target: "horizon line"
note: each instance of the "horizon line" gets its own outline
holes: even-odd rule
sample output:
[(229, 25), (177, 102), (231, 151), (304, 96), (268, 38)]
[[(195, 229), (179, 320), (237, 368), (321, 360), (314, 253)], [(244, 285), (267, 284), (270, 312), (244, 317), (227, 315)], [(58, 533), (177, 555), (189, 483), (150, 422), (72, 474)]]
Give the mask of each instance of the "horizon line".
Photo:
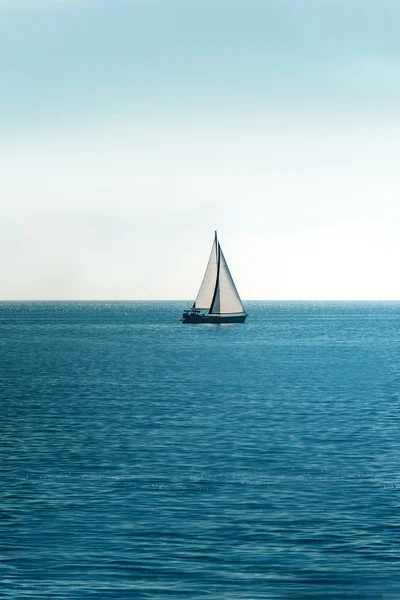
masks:
[[(42, 299), (0, 299), (0, 303), (19, 302), (71, 302), (135, 302), (192, 302), (194, 299), (158, 299), (154, 298), (144, 299), (81, 299), (77, 298), (73, 299)], [(250, 302), (400, 302), (400, 298), (394, 299), (367, 299), (369, 298), (349, 299), (344, 298), (342, 299), (315, 299), (311, 298), (307, 299), (244, 299), (243, 303)]]

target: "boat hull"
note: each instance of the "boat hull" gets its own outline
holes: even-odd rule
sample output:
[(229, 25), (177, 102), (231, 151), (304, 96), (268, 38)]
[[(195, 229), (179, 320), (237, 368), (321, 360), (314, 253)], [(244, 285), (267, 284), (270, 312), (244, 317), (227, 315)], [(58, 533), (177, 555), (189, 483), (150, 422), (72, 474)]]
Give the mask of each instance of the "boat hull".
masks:
[(190, 314), (188, 315), (182, 315), (181, 322), (185, 324), (215, 324), (238, 323), (244, 323), (248, 314), (238, 315), (219, 315), (205, 314), (201, 315), (195, 314)]

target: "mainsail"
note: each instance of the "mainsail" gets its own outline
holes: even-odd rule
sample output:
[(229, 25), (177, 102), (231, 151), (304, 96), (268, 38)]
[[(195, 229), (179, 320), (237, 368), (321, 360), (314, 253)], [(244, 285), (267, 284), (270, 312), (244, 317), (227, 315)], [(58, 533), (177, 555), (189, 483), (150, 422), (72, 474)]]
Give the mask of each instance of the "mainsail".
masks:
[(238, 293), (222, 250), (220, 245), (218, 243), (219, 249), (220, 263), (219, 268), (218, 289), (217, 294), (219, 297), (219, 307), (217, 303), (210, 309), (210, 313), (215, 313), (217, 312), (221, 314), (238, 313), (244, 312), (244, 307)]
[(205, 274), (194, 304), (194, 308), (208, 310), (209, 314), (231, 314), (244, 313), (245, 311), (230, 272), (215, 231), (215, 237), (211, 251)]

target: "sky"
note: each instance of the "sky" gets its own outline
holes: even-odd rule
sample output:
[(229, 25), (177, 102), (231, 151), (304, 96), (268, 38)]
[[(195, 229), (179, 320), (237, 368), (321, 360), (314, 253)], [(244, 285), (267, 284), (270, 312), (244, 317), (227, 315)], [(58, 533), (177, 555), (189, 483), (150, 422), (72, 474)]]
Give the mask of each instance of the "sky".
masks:
[(400, 128), (400, 2), (394, 0), (68, 0), (0, 0), (0, 254), (0, 300), (101, 300), (194, 299), (203, 275), (216, 229), (242, 299), (267, 300), (399, 300), (400, 214), (399, 190)]

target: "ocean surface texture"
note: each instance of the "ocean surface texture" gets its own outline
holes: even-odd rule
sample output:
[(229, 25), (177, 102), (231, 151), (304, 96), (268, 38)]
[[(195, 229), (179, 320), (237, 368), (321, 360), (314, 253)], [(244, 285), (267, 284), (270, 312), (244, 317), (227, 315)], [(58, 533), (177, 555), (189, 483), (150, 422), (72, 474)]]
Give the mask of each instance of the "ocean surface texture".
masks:
[(400, 303), (245, 303), (249, 314), (246, 325), (183, 325), (178, 321), (185, 302), (134, 302), (4, 303), (0, 304), (1, 387), (0, 442), (0, 597), (6, 599), (191, 599), (242, 600), (265, 599), (322, 599), (400, 599), (399, 393), (400, 375)]

